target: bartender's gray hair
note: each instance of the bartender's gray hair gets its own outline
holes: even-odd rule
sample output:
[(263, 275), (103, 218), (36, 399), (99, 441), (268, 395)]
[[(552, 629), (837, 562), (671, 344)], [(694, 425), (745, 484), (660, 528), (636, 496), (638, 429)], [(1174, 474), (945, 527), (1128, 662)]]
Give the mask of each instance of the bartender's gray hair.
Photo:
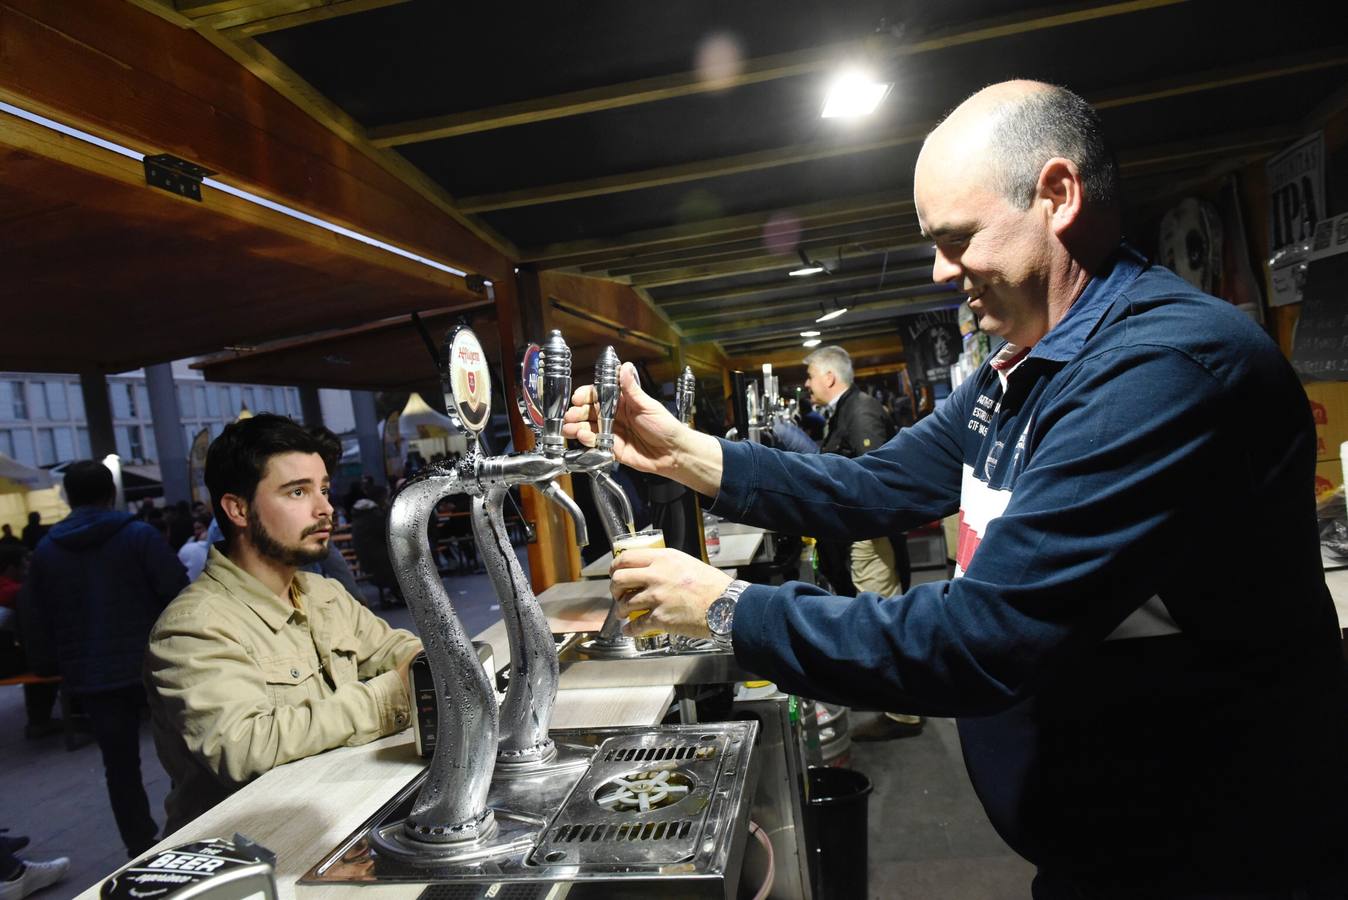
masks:
[(817, 348), (804, 358), (803, 363), (807, 368), (812, 365), (818, 365), (821, 369), (833, 371), (840, 382), (849, 386), (853, 383), (853, 368), (850, 356), (842, 347), (835, 345), (830, 345)]
[(1046, 84), (1004, 105), (991, 137), (991, 148), (994, 160), (994, 184), (1008, 201), (1021, 209), (1028, 209), (1035, 198), (1040, 171), (1050, 158), (1061, 157), (1074, 162), (1081, 173), (1086, 201), (1094, 205), (1111, 206), (1118, 202), (1118, 166), (1113, 152), (1105, 141), (1098, 113), (1087, 101), (1066, 88)]

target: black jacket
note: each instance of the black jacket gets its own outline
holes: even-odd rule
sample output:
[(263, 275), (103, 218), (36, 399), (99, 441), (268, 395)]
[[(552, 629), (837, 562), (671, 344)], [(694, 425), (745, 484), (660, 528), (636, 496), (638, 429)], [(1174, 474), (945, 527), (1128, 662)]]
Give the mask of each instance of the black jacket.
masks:
[(839, 397), (824, 440), (819, 451), (823, 453), (834, 453), (853, 458), (877, 449), (893, 436), (895, 431), (891, 420), (878, 400), (852, 385)]
[(184, 567), (159, 531), (125, 513), (85, 506), (76, 508), (43, 539), (34, 555), (28, 587), (33, 609), (34, 634), (26, 634), (30, 661), (38, 672), (48, 673), (55, 667), (63, 677), (65, 688), (77, 693), (111, 690), (141, 683), (141, 668), (150, 628), (164, 608), (188, 582)]

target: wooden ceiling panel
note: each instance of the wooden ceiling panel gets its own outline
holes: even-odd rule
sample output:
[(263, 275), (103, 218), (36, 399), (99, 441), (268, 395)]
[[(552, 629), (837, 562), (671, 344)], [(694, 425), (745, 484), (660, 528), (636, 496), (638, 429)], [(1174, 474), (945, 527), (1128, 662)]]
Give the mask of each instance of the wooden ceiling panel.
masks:
[[(198, 203), (144, 185), (140, 164), (10, 119), (0, 133), (0, 221), (0, 245), (5, 247), (4, 305), (7, 325), (0, 335), (0, 355), (11, 368), (39, 371), (118, 370), (319, 328), (357, 324), (378, 315), (479, 302), (457, 278), (207, 189), (206, 202)], [(44, 141), (47, 152), (66, 154), (63, 161), (33, 151)], [(104, 167), (93, 172), (76, 162)]]

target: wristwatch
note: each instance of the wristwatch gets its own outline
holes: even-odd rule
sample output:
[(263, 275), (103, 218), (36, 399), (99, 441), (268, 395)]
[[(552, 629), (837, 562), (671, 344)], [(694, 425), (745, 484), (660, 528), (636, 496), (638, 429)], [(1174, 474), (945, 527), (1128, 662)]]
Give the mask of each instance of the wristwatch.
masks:
[(706, 614), (706, 623), (713, 639), (720, 647), (729, 649), (732, 645), (733, 620), (736, 605), (742, 593), (750, 585), (746, 581), (737, 579), (731, 581), (722, 594), (716, 598), (708, 608)]

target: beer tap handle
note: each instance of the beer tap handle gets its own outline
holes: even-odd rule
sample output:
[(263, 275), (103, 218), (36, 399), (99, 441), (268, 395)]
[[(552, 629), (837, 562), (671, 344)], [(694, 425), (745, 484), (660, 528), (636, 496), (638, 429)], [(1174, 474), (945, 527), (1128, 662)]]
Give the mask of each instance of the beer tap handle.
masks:
[(685, 424), (691, 425), (693, 421), (696, 385), (696, 379), (690, 367), (685, 367), (683, 373), (678, 376), (676, 383), (676, 413), (679, 420)]
[(611, 451), (613, 446), (613, 424), (619, 401), (619, 371), (621, 364), (613, 346), (606, 346), (601, 353), (595, 367), (595, 390), (598, 409), (598, 432), (596, 442), (596, 449)]
[(544, 455), (550, 457), (561, 456), (565, 450), (565, 439), (562, 433), (563, 420), (570, 403), (572, 390), (571, 367), (571, 352), (559, 330), (553, 330), (543, 346), (542, 370), (544, 417), (544, 424), (541, 449)]

